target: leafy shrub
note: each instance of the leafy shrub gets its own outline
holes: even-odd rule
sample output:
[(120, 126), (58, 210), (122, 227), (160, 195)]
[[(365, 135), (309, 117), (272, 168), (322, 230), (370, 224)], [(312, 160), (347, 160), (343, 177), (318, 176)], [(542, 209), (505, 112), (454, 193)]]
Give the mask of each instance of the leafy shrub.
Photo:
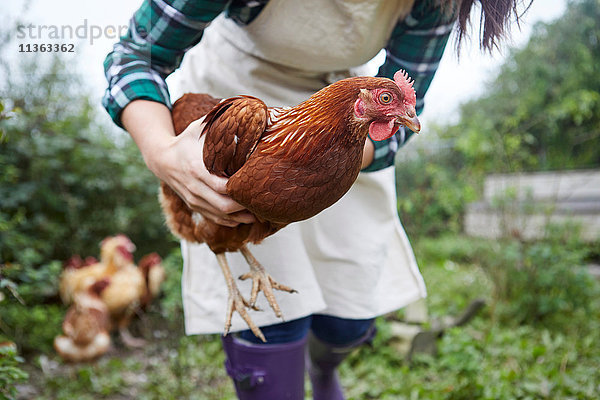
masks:
[(450, 261), (457, 263), (476, 263), (478, 254), (489, 245), (489, 241), (486, 239), (446, 233), (436, 237), (422, 237), (413, 243), (415, 253), (419, 262), (436, 263)]
[(59, 278), (62, 271), (62, 264), (57, 261), (42, 265), (38, 268), (27, 268), (22, 264), (12, 264), (4, 265), (1, 270), (4, 277), (13, 282), (17, 282), (16, 289), (20, 298), (24, 304), (46, 303), (51, 302), (57, 299), (58, 293)]
[(5, 342), (0, 344), (0, 400), (8, 400), (16, 398), (17, 392), (15, 385), (20, 382), (25, 381), (29, 375), (18, 366), (25, 361), (22, 358), (18, 356), (16, 347), (13, 343)]
[(8, 304), (3, 304), (0, 310), (0, 319), (2, 323), (2, 330), (0, 333), (0, 337), (11, 339), (25, 352), (49, 352), (53, 351), (53, 338), (61, 333), (61, 327), (65, 312), (65, 307), (56, 304), (40, 305), (24, 305), (17, 303), (10, 303)]
[(180, 330), (183, 325), (183, 310), (181, 290), (181, 282), (183, 262), (180, 249), (174, 249), (163, 262), (166, 273), (166, 279), (162, 286), (162, 297), (160, 301), (161, 314), (173, 325), (175, 325), (176, 330)]
[(0, 119), (0, 180), (0, 266), (2, 273), (20, 298), (21, 302), (8, 295), (0, 308), (0, 336), (15, 341), (19, 347), (27, 351), (51, 351), (53, 337), (60, 332), (65, 309), (58, 301), (57, 290), (62, 261), (74, 254), (99, 256), (99, 241), (107, 236), (122, 233), (129, 236), (137, 246), (137, 255), (155, 251), (166, 255), (175, 245), (164, 225), (157, 199), (158, 181), (147, 169), (136, 147), (129, 138), (100, 123), (85, 88), (75, 75), (60, 72), (77, 66), (56, 57), (50, 63), (18, 65), (22, 73), (3, 83), (1, 90)]
[(600, 6), (597, 0), (578, 0), (570, 3), (562, 17), (552, 22), (536, 24), (527, 46), (519, 49), (513, 49), (500, 69), (496, 78), (489, 82), (484, 95), (461, 106), (459, 122), (451, 129), (457, 140), (457, 147), (466, 160), (468, 165), (481, 172), (510, 172), (528, 170), (546, 170), (586, 168), (598, 167), (600, 160), (600, 136), (597, 131), (600, 121), (600, 81), (597, 66), (600, 61)]
[(420, 237), (448, 232), (459, 233), (462, 229), (462, 220), (465, 204), (474, 199), (474, 191), (461, 168), (463, 167), (460, 155), (451, 149), (446, 149), (431, 153), (423, 150), (411, 151), (411, 156), (404, 159), (399, 159), (396, 164), (396, 183), (400, 218), (409, 235)]
[(121, 232), (130, 236), (142, 254), (154, 251), (165, 254), (174, 246), (165, 228), (157, 199), (158, 181), (147, 169), (136, 147), (130, 139), (98, 122), (98, 117), (83, 85), (71, 74), (61, 74), (60, 71), (75, 67), (55, 58), (48, 66), (22, 65), (24, 78), (9, 80), (0, 94), (7, 109), (19, 111), (11, 114), (11, 118), (0, 121), (3, 138), (0, 147), (0, 196), (2, 203), (0, 214), (0, 258), (2, 263), (17, 263), (27, 268), (38, 267), (51, 260), (64, 260), (76, 253), (84, 256), (98, 254), (98, 244), (104, 237)]
[(58, 279), (62, 268), (60, 262), (53, 262), (37, 269), (26, 268), (19, 264), (12, 264), (0, 266), (0, 287), (6, 289), (2, 293), (4, 298), (0, 300), (0, 339), (15, 341), (20, 349), (27, 351), (51, 351), (53, 338), (60, 333), (62, 320), (64, 313), (64, 308), (56, 304), (49, 304), (57, 300)]
[(499, 314), (505, 320), (520, 323), (562, 324), (570, 322), (573, 317), (589, 310), (591, 305), (599, 292), (599, 285), (583, 266), (588, 250), (577, 240), (578, 236), (572, 229), (552, 225), (547, 227), (545, 239), (534, 242), (530, 242), (514, 239), (506, 239), (495, 242), (490, 241), (487, 249), (481, 248), (477, 257), (479, 263), (494, 284)]

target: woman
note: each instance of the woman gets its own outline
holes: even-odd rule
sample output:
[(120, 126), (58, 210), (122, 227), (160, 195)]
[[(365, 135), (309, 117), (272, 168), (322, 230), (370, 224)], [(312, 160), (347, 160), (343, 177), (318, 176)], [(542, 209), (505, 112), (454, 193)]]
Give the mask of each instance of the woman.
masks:
[[(332, 81), (359, 74), (362, 66), (384, 48), (387, 56), (377, 75), (390, 77), (401, 67), (415, 80), (418, 113), (423, 109), (423, 98), (433, 78), (456, 18), (462, 37), (474, 0), (326, 0), (269, 0), (251, 1), (147, 0), (133, 16), (128, 33), (108, 56), (104, 66), (109, 84), (103, 103), (114, 120), (132, 135), (150, 169), (177, 192), (192, 209), (227, 227), (254, 221), (253, 216), (225, 195), (226, 180), (209, 174), (201, 160), (197, 128), (191, 127), (175, 138), (171, 120), (169, 93), (164, 79), (181, 65), (179, 84), (183, 91), (207, 93), (220, 98), (246, 93), (260, 98), (270, 106), (296, 105)], [(315, 399), (344, 399), (335, 369), (351, 350), (374, 336), (374, 318), (425, 296), (425, 288), (411, 249), (396, 215), (393, 159), (397, 150), (412, 134), (404, 129), (387, 142), (366, 142), (363, 169), (352, 189), (338, 203), (310, 220), (291, 225), (267, 239), (252, 251), (278, 282), (292, 284), (300, 293), (277, 297), (287, 322), (278, 321), (270, 312), (251, 315), (269, 341), (260, 345), (241, 320), (234, 318), (232, 330), (243, 332), (223, 338), (227, 368), (240, 399), (304, 399), (305, 346), (308, 341), (308, 367)], [(182, 242), (184, 264), (183, 287), (186, 332), (190, 334), (222, 332), (227, 291), (214, 256), (206, 246)], [(492, 48), (513, 9), (514, 0), (482, 3), (485, 18), (482, 45)], [(242, 258), (230, 257), (231, 272), (242, 274), (247, 267)], [(250, 288), (241, 284), (239, 289), (249, 292)]]

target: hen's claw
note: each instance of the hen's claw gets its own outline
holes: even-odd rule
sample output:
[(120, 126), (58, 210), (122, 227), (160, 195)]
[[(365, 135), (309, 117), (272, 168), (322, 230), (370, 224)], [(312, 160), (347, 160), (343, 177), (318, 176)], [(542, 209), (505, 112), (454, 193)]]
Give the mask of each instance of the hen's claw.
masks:
[(246, 309), (247, 307), (255, 310), (259, 310), (259, 308), (249, 303), (241, 294), (232, 276), (226, 259), (225, 254), (221, 253), (217, 255), (217, 259), (224, 275), (229, 295), (224, 333), (224, 337), (228, 334), (231, 327), (231, 322), (234, 311), (237, 311), (247, 324), (256, 337), (260, 338), (265, 343), (266, 339), (260, 330), (252, 320)]
[(292, 288), (277, 282), (267, 273), (265, 269), (256, 259), (251, 253), (245, 245), (240, 250), (250, 267), (250, 271), (247, 273), (240, 276), (239, 279), (243, 280), (252, 279), (252, 288), (250, 300), (250, 306), (254, 308), (258, 294), (261, 290), (278, 318), (283, 318), (281, 310), (275, 298), (273, 291), (275, 289), (292, 293), (297, 293), (297, 291)]
[(260, 338), (265, 343), (266, 339), (259, 328), (255, 324), (252, 320), (246, 309), (249, 308), (259, 311), (261, 310), (257, 307), (252, 305), (244, 298), (235, 286), (234, 291), (229, 293), (226, 322), (225, 324), (224, 337), (228, 334), (231, 327), (231, 321), (234, 311), (237, 311), (247, 324), (256, 337)]

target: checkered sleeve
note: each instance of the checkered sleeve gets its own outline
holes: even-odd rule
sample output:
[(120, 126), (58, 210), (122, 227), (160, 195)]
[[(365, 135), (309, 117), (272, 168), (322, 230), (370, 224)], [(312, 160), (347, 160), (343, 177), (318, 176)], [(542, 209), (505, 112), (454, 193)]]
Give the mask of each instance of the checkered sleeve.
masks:
[[(405, 69), (413, 80), (417, 98), (416, 110), (418, 115), (422, 112), (424, 105), (423, 97), (429, 87), (441, 60), (447, 42), (454, 25), (455, 16), (450, 12), (446, 12), (435, 5), (436, 1), (421, 1), (416, 3), (411, 13), (402, 21), (397, 24), (386, 47), (386, 60), (379, 70), (378, 75), (393, 78), (394, 73), (400, 69)], [(373, 142), (375, 149), (375, 157), (371, 165), (362, 171), (375, 171), (393, 165), (396, 151), (412, 136), (413, 132), (402, 127), (395, 136), (385, 141)]]
[(131, 19), (127, 33), (114, 45), (113, 50), (105, 59), (104, 68), (108, 84), (102, 103), (116, 124), (122, 126), (120, 116), (125, 106), (135, 99), (143, 99), (156, 101), (171, 107), (169, 92), (164, 79), (179, 66), (186, 51), (199, 42), (206, 26), (227, 7), (228, 1), (170, 0), (145, 0), (140, 8), (136, 11)]

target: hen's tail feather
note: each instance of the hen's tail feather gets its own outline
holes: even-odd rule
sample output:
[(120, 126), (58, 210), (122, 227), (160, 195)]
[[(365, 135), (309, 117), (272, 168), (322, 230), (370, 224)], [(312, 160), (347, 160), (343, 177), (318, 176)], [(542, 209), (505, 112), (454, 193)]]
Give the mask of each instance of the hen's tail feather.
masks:
[(173, 234), (187, 241), (201, 243), (203, 242), (202, 232), (199, 231), (198, 227), (193, 220), (192, 211), (178, 195), (174, 190), (165, 183), (161, 181), (161, 186), (159, 194), (160, 203), (163, 210), (163, 214), (166, 218), (167, 225)]

